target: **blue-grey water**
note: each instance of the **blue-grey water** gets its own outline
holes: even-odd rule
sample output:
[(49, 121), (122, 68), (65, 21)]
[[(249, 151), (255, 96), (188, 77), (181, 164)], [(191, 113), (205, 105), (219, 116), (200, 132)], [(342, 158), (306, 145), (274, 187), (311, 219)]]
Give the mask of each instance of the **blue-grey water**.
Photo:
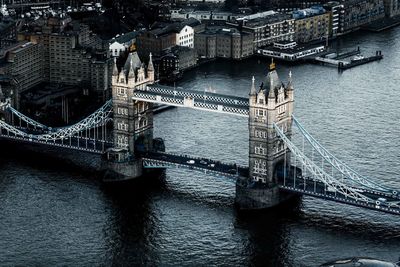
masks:
[[(12, 152), (0, 149), (0, 266), (133, 266), (138, 265), (161, 266), (315, 266), (331, 259), (353, 256), (369, 256), (396, 262), (400, 256), (400, 217), (305, 197), (298, 208), (285, 214), (276, 215), (271, 213), (243, 216), (234, 210), (234, 183), (226, 179), (186, 170), (168, 170), (165, 176), (142, 188), (137, 185), (124, 188), (109, 188), (91, 174), (27, 154), (8, 156)], [(400, 112), (400, 28), (377, 34), (362, 33), (344, 38), (337, 43), (337, 48), (346, 49), (360, 47), (366, 56), (380, 49), (385, 57), (382, 61), (361, 66), (339, 73), (333, 68), (315, 65), (301, 65), (291, 66), (278, 64), (278, 72), (284, 81), (291, 69), (295, 86), (295, 114), (307, 129), (329, 150), (361, 173), (385, 184), (400, 188)], [(246, 164), (248, 159), (248, 142), (247, 119), (186, 109), (174, 109), (155, 116), (155, 136), (164, 138), (168, 151), (212, 158)], [(210, 86), (219, 93), (247, 96), (253, 74), (259, 82), (265, 77), (269, 62), (262, 59), (251, 59), (240, 62), (215, 62), (186, 73), (179, 86), (203, 91)]]

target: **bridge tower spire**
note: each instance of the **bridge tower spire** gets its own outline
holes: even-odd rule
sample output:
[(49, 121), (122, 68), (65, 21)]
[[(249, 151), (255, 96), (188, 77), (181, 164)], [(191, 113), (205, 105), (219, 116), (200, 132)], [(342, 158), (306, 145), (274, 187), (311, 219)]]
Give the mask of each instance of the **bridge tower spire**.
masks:
[(236, 204), (241, 209), (255, 209), (268, 208), (276, 205), (283, 201), (287, 196), (282, 195), (279, 191), (277, 179), (282, 173), (283, 167), (285, 164), (290, 167), (290, 151), (284, 147), (284, 145), (275, 132), (273, 125), (276, 123), (289, 137), (291, 132), (293, 105), (293, 88), (291, 78), (286, 86), (280, 81), (274, 61), (269, 65), (269, 70), (265, 79), (261, 84), (259, 92), (255, 95), (250, 94), (249, 105), (249, 175), (247, 179), (238, 180), (236, 187)]

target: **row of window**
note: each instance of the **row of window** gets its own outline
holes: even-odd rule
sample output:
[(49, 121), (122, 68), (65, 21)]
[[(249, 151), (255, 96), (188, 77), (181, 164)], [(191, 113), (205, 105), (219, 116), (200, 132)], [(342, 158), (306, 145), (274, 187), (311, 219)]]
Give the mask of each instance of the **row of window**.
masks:
[(281, 114), (285, 112), (286, 110), (286, 105), (282, 105), (278, 107), (278, 114)]
[(260, 145), (261, 146), (256, 146), (255, 149), (255, 154), (260, 155), (266, 155), (266, 149)]
[(117, 114), (120, 115), (128, 115), (128, 109), (126, 108), (122, 108), (118, 107), (117, 110)]
[(127, 147), (128, 145), (128, 138), (129, 137), (120, 135), (118, 136), (117, 137), (117, 146), (120, 147)]
[(193, 33), (189, 33), (191, 34), (187, 34), (183, 36), (181, 36), (180, 35), (179, 40), (182, 40), (186, 38), (194, 36), (193, 35)]
[(266, 131), (255, 130), (255, 137), (260, 138), (267, 138), (268, 135)]
[(119, 123), (117, 123), (117, 129), (119, 130), (128, 131), (128, 124), (127, 124), (123, 122)]

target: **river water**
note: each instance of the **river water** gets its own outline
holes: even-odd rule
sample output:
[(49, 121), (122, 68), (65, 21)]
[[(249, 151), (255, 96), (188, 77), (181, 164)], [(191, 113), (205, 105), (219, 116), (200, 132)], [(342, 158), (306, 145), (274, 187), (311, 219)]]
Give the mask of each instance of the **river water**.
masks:
[[(142, 186), (110, 187), (102, 183), (92, 175), (48, 159), (44, 160), (34, 155), (15, 153), (2, 149), (0, 159), (0, 265), (9, 266), (110, 266), (130, 266), (139, 265), (162, 266), (245, 266), (249, 265), (278, 266), (315, 266), (331, 259), (353, 256), (367, 256), (396, 261), (400, 256), (400, 217), (305, 197), (296, 208), (281, 214), (264, 214), (240, 215), (234, 209), (234, 183), (223, 178), (185, 170), (168, 170), (165, 175)], [(305, 127), (331, 152), (361, 173), (385, 184), (400, 188), (399, 166), (400, 132), (400, 115), (398, 111), (400, 100), (400, 28), (377, 34), (361, 33), (346, 37), (334, 45), (340, 49), (352, 49), (359, 46), (366, 56), (381, 50), (385, 57), (382, 61), (361, 66), (339, 73), (333, 68), (315, 65), (301, 65), (291, 66), (278, 64), (278, 72), (282, 80), (286, 80), (288, 70), (292, 70), (295, 89), (295, 114)], [(167, 151), (202, 156), (246, 165), (248, 158), (248, 139), (247, 120), (244, 118), (185, 109), (173, 109), (155, 116), (155, 136), (164, 138)], [(202, 91), (210, 87), (220, 93), (247, 97), (253, 74), (258, 82), (264, 79), (269, 62), (265, 59), (250, 59), (240, 62), (217, 61), (188, 72), (177, 85)]]

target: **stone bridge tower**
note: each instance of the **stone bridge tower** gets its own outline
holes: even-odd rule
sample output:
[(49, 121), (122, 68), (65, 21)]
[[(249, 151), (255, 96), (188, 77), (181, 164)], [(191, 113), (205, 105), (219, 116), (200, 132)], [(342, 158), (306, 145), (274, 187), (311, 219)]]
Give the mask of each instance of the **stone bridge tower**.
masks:
[(293, 112), (294, 94), (291, 73), (289, 73), (288, 83), (284, 85), (279, 78), (273, 62), (272, 61), (265, 81), (256, 89), (254, 77), (253, 76), (252, 85), (249, 96), (249, 176), (246, 180), (238, 180), (236, 188), (236, 203), (240, 209), (257, 209), (268, 208), (276, 205), (283, 201), (285, 197), (279, 191), (277, 180), (279, 175), (283, 175), (283, 164), (290, 166), (290, 151), (284, 147), (283, 143), (277, 135), (274, 129), (274, 122), (290, 137), (291, 133), (292, 120), (291, 116)]
[(113, 128), (114, 148), (109, 155), (115, 160), (122, 161), (126, 161), (128, 156), (130, 160), (139, 152), (145, 152), (152, 149), (153, 135), (153, 110), (152, 103), (137, 101), (132, 99), (135, 90), (140, 89), (144, 89), (149, 84), (154, 83), (154, 68), (151, 54), (146, 68), (139, 58), (137, 52), (130, 53), (122, 69), (118, 70), (116, 62), (114, 62), (112, 78), (112, 88), (113, 110), (114, 115)]

